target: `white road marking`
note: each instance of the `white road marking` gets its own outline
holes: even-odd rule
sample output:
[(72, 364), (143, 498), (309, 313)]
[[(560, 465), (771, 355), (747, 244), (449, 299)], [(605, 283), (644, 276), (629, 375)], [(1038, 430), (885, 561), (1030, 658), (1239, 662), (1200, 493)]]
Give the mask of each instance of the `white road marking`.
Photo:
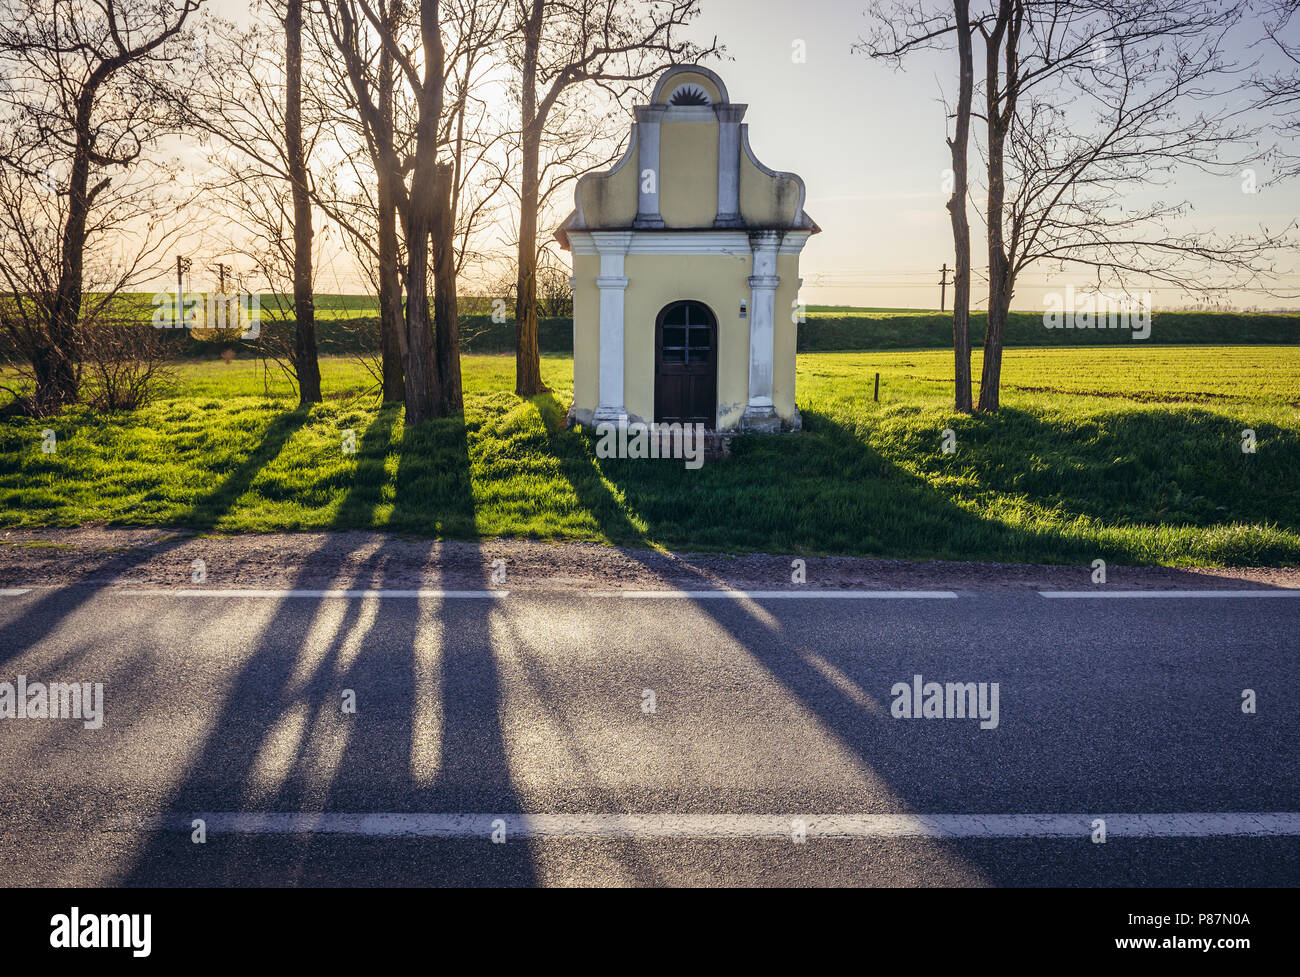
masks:
[(682, 590), (617, 591), (597, 592), (596, 596), (619, 596), (625, 599), (855, 599), (942, 599), (957, 598), (957, 593), (950, 591), (858, 590), (823, 591), (819, 590), (797, 591), (751, 591), (722, 589), (690, 591)]
[[(207, 832), (258, 835), (332, 834), (379, 837), (487, 838), (503, 826), (506, 838), (611, 838), (646, 840), (664, 838), (717, 838), (790, 839), (800, 822), (808, 838), (1091, 838), (1096, 820), (1104, 820), (1107, 838), (1144, 838), (1283, 837), (1300, 835), (1300, 812), (1227, 813), (1097, 814), (840, 814), (836, 815), (674, 814), (346, 813), (226, 813), (175, 815), (146, 820), (151, 828), (192, 832), (196, 818), (205, 822)], [(119, 824), (128, 831), (141, 827), (138, 821)]]
[(1086, 599), (1093, 598), (1188, 598), (1192, 599), (1213, 598), (1249, 598), (1300, 597), (1300, 589), (1279, 589), (1275, 590), (1138, 590), (1116, 591), (1038, 591), (1039, 595), (1046, 598)]
[(365, 598), (398, 599), (433, 598), (444, 599), (491, 599), (505, 597), (509, 591), (440, 590), (428, 589), (405, 590), (367, 589), (360, 590), (260, 589), (192, 589), (160, 588), (156, 589), (126, 589), (105, 591), (105, 593), (126, 596), (221, 597), (246, 598)]
[(20, 596), (29, 592), (30, 588), (4, 588), (0, 590), (0, 596)]

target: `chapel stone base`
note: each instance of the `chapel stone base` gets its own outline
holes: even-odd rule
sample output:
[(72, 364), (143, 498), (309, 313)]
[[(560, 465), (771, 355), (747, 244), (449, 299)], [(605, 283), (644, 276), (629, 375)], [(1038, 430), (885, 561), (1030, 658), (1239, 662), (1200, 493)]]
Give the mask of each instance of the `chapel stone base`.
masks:
[(763, 407), (751, 406), (746, 409), (739, 422), (738, 429), (746, 433), (778, 433), (782, 427), (782, 420), (771, 406)]

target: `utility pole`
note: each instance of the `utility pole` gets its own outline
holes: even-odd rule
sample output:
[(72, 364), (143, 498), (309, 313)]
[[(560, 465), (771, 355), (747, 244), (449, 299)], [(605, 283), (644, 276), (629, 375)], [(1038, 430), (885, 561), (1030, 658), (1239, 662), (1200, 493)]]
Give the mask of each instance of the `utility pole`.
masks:
[(219, 294), (224, 295), (226, 291), (225, 283), (226, 279), (226, 270), (228, 266), (224, 263), (218, 262), (216, 266), (219, 274)]
[(184, 274), (190, 270), (192, 264), (190, 259), (177, 254), (177, 281), (176, 320), (175, 328), (183, 328), (184, 312)]
[(945, 311), (946, 299), (946, 285), (951, 283), (948, 280), (948, 274), (949, 270), (945, 262), (941, 269), (941, 280), (939, 284), (941, 285), (941, 299), (940, 312)]

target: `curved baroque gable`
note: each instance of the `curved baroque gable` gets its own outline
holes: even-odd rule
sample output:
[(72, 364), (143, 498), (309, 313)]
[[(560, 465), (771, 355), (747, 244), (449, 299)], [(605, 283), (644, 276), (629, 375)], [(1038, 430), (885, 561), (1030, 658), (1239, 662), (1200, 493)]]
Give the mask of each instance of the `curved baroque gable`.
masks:
[(758, 160), (750, 147), (748, 128), (742, 121), (747, 105), (731, 103), (725, 84), (714, 71), (699, 65), (681, 65), (668, 69), (659, 77), (648, 104), (636, 106), (624, 156), (609, 170), (584, 176), (575, 188), (575, 208), (555, 235), (567, 249), (569, 230), (705, 230), (718, 229), (777, 230), (820, 230), (803, 210), (806, 192), (802, 179), (793, 173), (774, 171)]

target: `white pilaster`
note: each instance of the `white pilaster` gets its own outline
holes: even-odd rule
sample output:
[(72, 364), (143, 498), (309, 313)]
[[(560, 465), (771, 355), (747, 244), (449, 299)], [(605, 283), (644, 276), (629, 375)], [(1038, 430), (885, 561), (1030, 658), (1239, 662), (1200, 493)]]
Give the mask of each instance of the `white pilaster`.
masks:
[(660, 180), (659, 163), (660, 123), (666, 107), (662, 105), (639, 105), (634, 107), (638, 153), (638, 211), (633, 226), (640, 228), (663, 228), (664, 224), (659, 208), (659, 188)]
[(749, 385), (748, 403), (740, 425), (752, 429), (771, 429), (780, 424), (774, 410), (773, 395), (775, 312), (775, 293), (781, 279), (776, 274), (777, 254), (781, 239), (781, 231), (766, 230), (753, 233), (750, 237), (753, 260), (753, 273), (748, 280), (751, 290), (749, 309), (750, 334)]
[(625, 275), (625, 257), (633, 237), (632, 232), (593, 232), (591, 236), (600, 256), (600, 273), (596, 280), (600, 298), (598, 363), (599, 367), (597, 404), (595, 415), (596, 421), (621, 421), (626, 415), (624, 400), (624, 293), (629, 281)]
[(739, 177), (741, 140), (740, 127), (747, 105), (714, 105), (714, 111), (718, 121), (718, 199), (715, 226), (726, 228), (743, 226), (739, 205)]

